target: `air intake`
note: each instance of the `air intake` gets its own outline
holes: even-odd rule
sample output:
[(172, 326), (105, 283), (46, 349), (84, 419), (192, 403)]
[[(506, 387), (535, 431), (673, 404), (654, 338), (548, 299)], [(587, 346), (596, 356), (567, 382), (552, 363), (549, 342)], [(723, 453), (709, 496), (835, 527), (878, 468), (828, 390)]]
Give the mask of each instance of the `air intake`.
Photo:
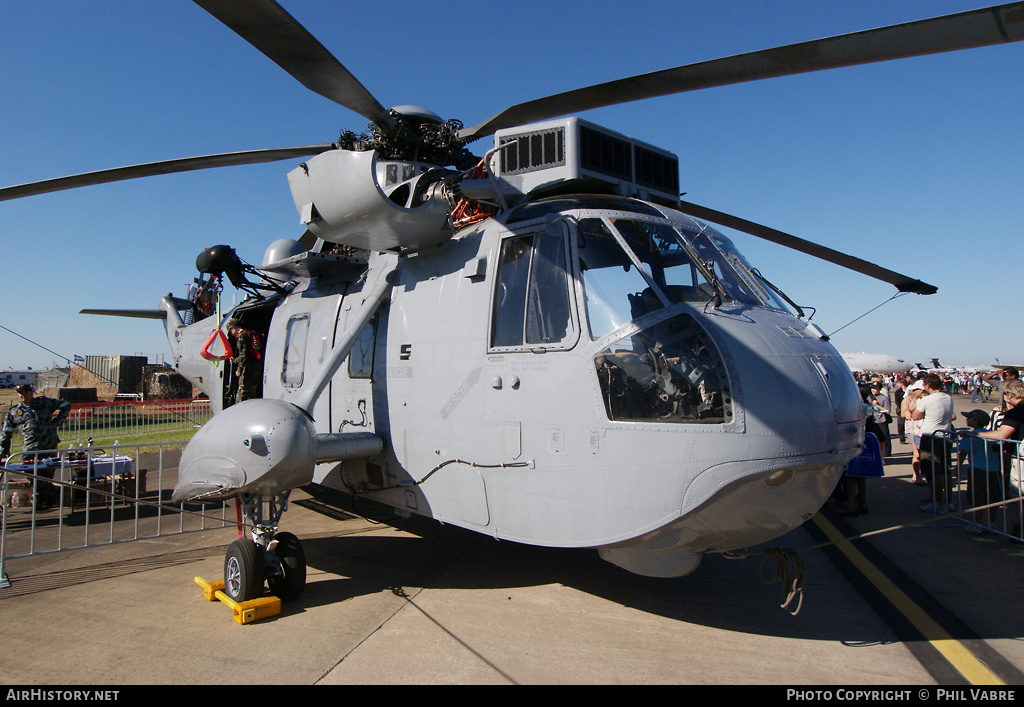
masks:
[(583, 185), (597, 181), (611, 186), (616, 193), (670, 205), (678, 204), (679, 188), (678, 158), (673, 154), (577, 118), (567, 118), (498, 131), (495, 135), (495, 146), (499, 147), (496, 174), (517, 191), (527, 193), (540, 189), (548, 189), (575, 179)]
[(505, 139), (501, 143), (508, 146), (502, 153), (502, 174), (509, 175), (519, 174), (565, 165), (565, 127), (559, 127), (554, 129), (529, 133), (520, 133)]

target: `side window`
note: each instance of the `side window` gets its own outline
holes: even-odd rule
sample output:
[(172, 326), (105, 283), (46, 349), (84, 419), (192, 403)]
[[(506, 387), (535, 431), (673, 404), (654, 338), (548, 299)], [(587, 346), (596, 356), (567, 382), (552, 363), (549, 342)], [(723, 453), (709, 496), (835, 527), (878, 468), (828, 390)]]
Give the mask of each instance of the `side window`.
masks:
[(355, 379), (369, 379), (372, 375), (373, 360), (376, 324), (377, 319), (375, 315), (364, 327), (360, 333), (349, 355), (348, 370), (349, 377)]
[(282, 376), (282, 383), (287, 387), (298, 387), (302, 385), (309, 327), (309, 314), (303, 314), (292, 317), (287, 323)]
[(524, 324), (527, 287), (532, 249), (533, 235), (508, 239), (502, 242), (498, 273), (496, 285), (492, 347), (523, 345), (524, 341)]
[(543, 233), (535, 237), (535, 250), (528, 292), (526, 323), (526, 344), (552, 344), (560, 342), (566, 337), (570, 326), (570, 312), (564, 238)]
[(566, 269), (565, 237), (543, 233), (511, 237), (502, 242), (495, 288), (491, 346), (496, 347), (527, 346), (548, 346), (561, 344), (573, 332), (570, 303), (570, 294)]

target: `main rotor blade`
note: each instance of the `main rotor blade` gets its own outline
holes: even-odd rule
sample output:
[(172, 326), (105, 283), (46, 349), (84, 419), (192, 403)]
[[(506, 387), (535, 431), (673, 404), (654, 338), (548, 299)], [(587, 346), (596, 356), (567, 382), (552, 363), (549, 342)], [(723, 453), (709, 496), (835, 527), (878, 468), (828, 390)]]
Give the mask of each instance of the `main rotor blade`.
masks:
[(549, 96), (510, 107), (478, 125), (459, 131), (459, 137), (467, 141), (491, 134), (497, 130), (591, 109), (650, 98), (743, 82), (1018, 41), (1024, 39), (1024, 1), (998, 6), (762, 50), (626, 78)]
[(205, 169), (279, 161), (324, 152), (336, 146), (327, 144), (225, 153), (162, 161), (109, 169), (24, 184), (0, 189), (0, 201), (13, 199), (80, 187), (150, 176)]
[(895, 272), (861, 259), (797, 237), (775, 229), (728, 214), (680, 200), (678, 210), (689, 215), (761, 238), (827, 261), (881, 281), (894, 285), (899, 291), (925, 295), (937, 293), (937, 287)]
[(194, 2), (243, 38), (309, 89), (365, 117), (385, 129), (394, 128), (395, 121), (367, 89), (317, 40), (274, 0), (194, 0)]

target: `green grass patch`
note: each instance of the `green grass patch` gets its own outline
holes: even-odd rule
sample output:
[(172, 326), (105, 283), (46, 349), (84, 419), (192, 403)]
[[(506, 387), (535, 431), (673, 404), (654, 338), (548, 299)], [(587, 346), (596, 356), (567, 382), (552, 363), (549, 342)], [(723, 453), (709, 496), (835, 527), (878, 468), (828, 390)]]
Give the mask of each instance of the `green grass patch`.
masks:
[[(107, 427), (81, 431), (77, 434), (73, 434), (66, 430), (57, 431), (61, 439), (60, 449), (66, 449), (70, 446), (77, 447), (86, 445), (91, 436), (92, 446), (110, 452), (116, 440), (119, 446), (152, 445), (189, 441), (199, 428), (195, 426), (191, 427), (184, 427), (179, 423), (167, 423), (169, 424), (135, 425), (124, 427)], [(13, 437), (11, 451), (15, 453), (21, 451), (23, 442), (21, 435), (17, 433)], [(156, 451), (156, 446), (149, 448), (143, 448), (139, 451)]]

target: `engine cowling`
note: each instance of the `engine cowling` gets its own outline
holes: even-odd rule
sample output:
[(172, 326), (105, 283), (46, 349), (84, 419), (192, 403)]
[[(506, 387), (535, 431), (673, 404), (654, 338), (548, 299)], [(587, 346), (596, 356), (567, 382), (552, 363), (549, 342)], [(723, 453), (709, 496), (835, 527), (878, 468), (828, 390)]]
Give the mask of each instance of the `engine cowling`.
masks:
[[(444, 243), (454, 234), (449, 221), (450, 205), (446, 199), (429, 195), (426, 186), (439, 173), (423, 174), (424, 166), (416, 163), (390, 162), (379, 165), (377, 152), (336, 149), (314, 156), (288, 174), (289, 185), (302, 222), (310, 232), (325, 241), (380, 252), (417, 251)], [(388, 167), (395, 167), (395, 181), (391, 182)]]

